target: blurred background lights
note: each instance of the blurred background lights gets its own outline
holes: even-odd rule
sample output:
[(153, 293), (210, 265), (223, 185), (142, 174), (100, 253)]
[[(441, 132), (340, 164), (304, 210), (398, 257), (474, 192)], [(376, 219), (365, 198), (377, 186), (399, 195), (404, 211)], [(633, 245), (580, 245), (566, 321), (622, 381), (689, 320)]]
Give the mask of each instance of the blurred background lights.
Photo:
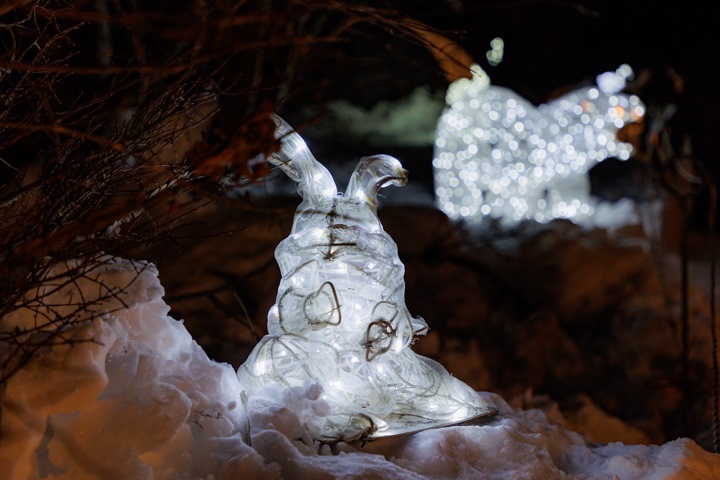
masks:
[(626, 64), (622, 64), (615, 72), (604, 72), (596, 77), (596, 81), (599, 89), (608, 94), (612, 94), (620, 92), (625, 88), (627, 80), (632, 78), (633, 72), (630, 66)]
[(503, 39), (499, 37), (495, 37), (490, 43), (491, 48), (492, 49), (486, 52), (486, 56), (488, 63), (492, 66), (496, 66), (502, 61), (504, 53), (504, 43)]
[(627, 123), (641, 120), (646, 109), (638, 96), (619, 94), (632, 74), (631, 68), (624, 64), (614, 72), (607, 72), (597, 77), (597, 85), (575, 90), (553, 101), (537, 107), (510, 89), (491, 85), (488, 75), (475, 64), (472, 79), (461, 79), (451, 83), (446, 96), (447, 106), (438, 122), (433, 165), (437, 204), (450, 218), (471, 224), (480, 222), (486, 217), (496, 218), (507, 227), (524, 220), (547, 222), (556, 218), (567, 218), (581, 224), (592, 224), (598, 204), (590, 195), (588, 172), (593, 166), (609, 157), (628, 160), (632, 153), (632, 146), (617, 139), (616, 132)]

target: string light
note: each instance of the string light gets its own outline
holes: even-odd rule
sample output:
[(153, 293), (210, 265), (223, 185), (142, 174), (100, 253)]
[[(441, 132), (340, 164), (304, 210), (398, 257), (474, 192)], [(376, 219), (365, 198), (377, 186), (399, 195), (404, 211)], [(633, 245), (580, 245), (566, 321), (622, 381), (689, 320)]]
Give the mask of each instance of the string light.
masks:
[(497, 66), (502, 62), (504, 54), (504, 43), (503, 39), (499, 37), (495, 37), (490, 43), (491, 48), (492, 49), (486, 52), (486, 56), (488, 63), (492, 66)]
[(338, 194), (332, 176), (312, 155), (296, 133), (280, 117), (275, 117), (281, 149), (268, 159), (297, 181), (303, 200), (297, 209), (291, 233), (276, 247), (276, 258), (282, 274), (276, 302), (268, 313), (268, 332), (238, 371), (238, 377), (249, 395), (266, 384), (275, 383), (290, 387), (302, 385), (309, 380), (319, 383), (330, 410), (321, 432), (317, 432), (316, 440), (326, 443), (359, 439), (363, 440), (458, 422), (488, 414), (493, 411), (475, 391), (452, 376), (438, 363), (416, 354), (409, 348), (416, 336), (425, 333), (428, 328), (423, 318), (411, 318), (404, 301), (404, 266), (399, 259), (396, 244), (383, 229), (377, 216), (377, 191), (384, 186), (406, 184), (407, 174), (397, 159), (384, 155), (363, 158), (356, 167), (344, 195)]
[(610, 156), (626, 161), (632, 155), (632, 145), (617, 140), (616, 132), (628, 122), (641, 120), (646, 109), (638, 96), (619, 94), (633, 71), (626, 65), (597, 77), (597, 86), (576, 90), (549, 103), (536, 107), (510, 89), (491, 85), (489, 77), (475, 64), (472, 79), (459, 79), (450, 85), (446, 98), (447, 106), (438, 122), (433, 165), (437, 204), (450, 218), (476, 224), (488, 217), (497, 219), (507, 227), (524, 220), (547, 222), (556, 218), (568, 218), (580, 223), (590, 223), (598, 203), (590, 196), (588, 170)]

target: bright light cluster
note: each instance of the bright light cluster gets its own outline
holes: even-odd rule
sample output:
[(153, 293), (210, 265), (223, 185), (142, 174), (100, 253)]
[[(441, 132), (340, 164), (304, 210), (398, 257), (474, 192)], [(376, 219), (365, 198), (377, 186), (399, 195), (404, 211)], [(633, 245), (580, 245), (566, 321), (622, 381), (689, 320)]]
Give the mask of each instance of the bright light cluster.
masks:
[(502, 61), (504, 54), (504, 43), (503, 39), (499, 37), (496, 37), (490, 42), (491, 50), (487, 51), (486, 56), (488, 62), (491, 66), (495, 66), (499, 65)]
[(377, 216), (377, 191), (385, 185), (404, 185), (407, 173), (394, 157), (379, 155), (361, 159), (352, 176), (345, 194), (338, 194), (332, 176), (311, 154), (300, 137), (280, 118), (276, 116), (277, 134), (282, 144), (281, 150), (269, 159), (298, 183), (303, 200), (297, 209), (291, 234), (277, 246), (276, 256), (282, 275), (276, 302), (268, 314), (268, 332), (238, 371), (239, 380), (249, 393), (269, 383), (295, 387), (311, 380), (322, 384), (324, 398), (330, 407), (326, 422), (316, 439), (323, 442), (346, 441), (409, 431), (433, 425), (459, 422), (490, 412), (490, 408), (475, 391), (449, 374), (439, 363), (415, 354), (409, 347), (416, 335), (425, 333), (428, 327), (423, 319), (410, 317), (404, 301), (404, 266), (399, 259), (396, 244), (383, 229)]
[(616, 132), (627, 123), (641, 120), (646, 109), (638, 96), (619, 94), (632, 72), (629, 66), (623, 65), (615, 72), (608, 72), (598, 76), (598, 86), (579, 89), (549, 103), (537, 107), (511, 90), (491, 85), (488, 76), (477, 66), (473, 66), (473, 79), (460, 79), (450, 85), (446, 98), (448, 104), (438, 123), (433, 164), (437, 205), (452, 218), (472, 224), (481, 222), (486, 217), (497, 218), (504, 226), (511, 226), (525, 219), (546, 222), (556, 218), (568, 218), (579, 223), (590, 223), (597, 204), (590, 196), (590, 187), (587, 173), (591, 167), (609, 157), (625, 160), (632, 155), (632, 145), (617, 140)]

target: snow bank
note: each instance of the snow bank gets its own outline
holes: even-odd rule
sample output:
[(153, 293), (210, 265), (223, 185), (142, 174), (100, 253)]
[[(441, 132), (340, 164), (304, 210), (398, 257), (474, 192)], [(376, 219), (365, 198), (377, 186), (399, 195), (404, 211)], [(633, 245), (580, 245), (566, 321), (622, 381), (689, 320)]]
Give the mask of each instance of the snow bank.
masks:
[[(78, 326), (64, 333), (65, 343), (41, 351), (11, 379), (3, 397), (0, 460), (3, 478), (36, 478), (48, 475), (52, 478), (178, 478), (178, 471), (188, 478), (203, 478), (221, 471), (236, 460), (249, 468), (254, 454), (239, 437), (232, 442), (244, 417), (240, 402), (241, 390), (232, 367), (210, 361), (181, 323), (167, 316), (169, 308), (162, 300), (163, 290), (152, 266), (124, 261), (109, 261), (92, 268), (92, 273), (62, 288), (53, 288), (53, 284), (63, 284), (60, 279), (46, 286), (45, 305), (54, 305), (80, 298), (90, 301), (104, 291), (126, 290), (96, 303), (87, 313), (107, 311), (105, 315), (92, 319), (77, 319)], [(43, 316), (43, 311), (23, 309), (2, 320), (2, 330), (33, 323), (36, 316)], [(257, 464), (262, 467), (262, 459), (258, 457)]]
[[(483, 393), (482, 397), (499, 409), (499, 414), (485, 423), (442, 428), (361, 444), (317, 445), (310, 440), (329, 410), (315, 384), (285, 389), (272, 384), (247, 399), (231, 365), (210, 361), (180, 322), (168, 316), (169, 308), (162, 299), (163, 291), (153, 265), (127, 261), (106, 261), (94, 268), (93, 275), (58, 289), (48, 286), (45, 305), (69, 303), (71, 299), (104, 297), (61, 336), (70, 342), (44, 348), (11, 379), (2, 398), (2, 424), (0, 428), (0, 478), (5, 479), (101, 479), (359, 478), (436, 479), (574, 478), (671, 479), (708, 479), (720, 477), (720, 457), (705, 451), (687, 438), (656, 446), (612, 444), (592, 445), (580, 435), (550, 422), (540, 410), (515, 410), (495, 394)], [(21, 310), (0, 320), (1, 331), (34, 325), (39, 308)], [(100, 285), (116, 294), (102, 296)]]

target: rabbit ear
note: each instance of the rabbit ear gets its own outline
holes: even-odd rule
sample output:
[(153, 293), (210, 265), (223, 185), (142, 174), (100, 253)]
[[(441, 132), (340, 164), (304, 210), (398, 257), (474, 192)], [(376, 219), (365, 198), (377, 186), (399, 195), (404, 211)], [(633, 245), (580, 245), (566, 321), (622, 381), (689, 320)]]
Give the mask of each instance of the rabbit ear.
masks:
[(401, 186), (407, 184), (407, 172), (396, 158), (386, 155), (375, 155), (370, 157), (363, 157), (359, 162), (351, 176), (345, 197), (354, 200), (363, 200), (376, 210), (377, 207), (377, 194), (380, 188), (390, 185)]
[(276, 125), (275, 138), (280, 140), (281, 146), (280, 150), (270, 155), (267, 160), (282, 169), (291, 179), (298, 183), (298, 191), (303, 198), (313, 202), (331, 199), (337, 196), (337, 191), (335, 183), (330, 173), (322, 164), (318, 162), (309, 150), (304, 140), (287, 122), (274, 113), (272, 117)]

